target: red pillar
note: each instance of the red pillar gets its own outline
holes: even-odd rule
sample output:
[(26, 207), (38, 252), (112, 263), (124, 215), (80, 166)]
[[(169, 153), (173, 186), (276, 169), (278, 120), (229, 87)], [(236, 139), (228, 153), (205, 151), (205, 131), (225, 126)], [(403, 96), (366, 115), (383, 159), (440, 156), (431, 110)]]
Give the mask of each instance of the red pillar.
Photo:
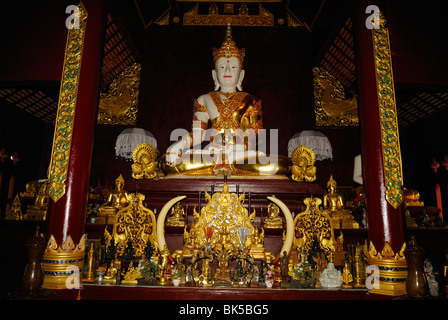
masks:
[[(49, 212), (47, 216), (48, 224), (47, 236), (48, 244), (44, 259), (44, 270), (45, 274), (44, 287), (54, 289), (66, 289), (66, 282), (67, 274), (62, 270), (71, 264), (82, 267), (82, 259), (84, 255), (84, 249), (85, 217), (88, 198), (89, 184), (99, 92), (99, 86), (105, 27), (107, 19), (106, 0), (83, 0), (83, 4), (87, 15), (85, 22), (84, 38), (79, 73), (74, 116), (72, 121), (68, 120), (56, 124), (54, 142), (64, 131), (64, 127), (72, 124), (68, 163), (66, 167), (65, 193), (55, 200), (50, 198)], [(58, 115), (61, 111), (61, 100), (65, 94), (63, 86), (65, 68), (62, 77), (60, 99)], [(55, 141), (53, 145), (52, 163), (58, 155), (55, 152)], [(68, 36), (66, 56), (70, 45)], [(58, 260), (63, 261), (56, 266), (54, 262)]]
[[(385, 280), (380, 282), (380, 287), (373, 292), (390, 295), (398, 295), (405, 294), (406, 262), (403, 255), (405, 240), (405, 226), (400, 198), (402, 182), (400, 149), (396, 116), (395, 95), (392, 70), (389, 42), (387, 26), (380, 23), (379, 29), (369, 29), (366, 25), (366, 21), (372, 13), (366, 13), (366, 8), (374, 3), (384, 15), (383, 6), (377, 1), (354, 1), (353, 27), (355, 38), (359, 93), (359, 106), (362, 149), (363, 171), (364, 186), (366, 199), (369, 246), (368, 251), (368, 263), (379, 267), (380, 277)], [(384, 113), (380, 110), (382, 106), (388, 107), (388, 112)], [(378, 41), (378, 35), (382, 38), (382, 42)], [(391, 80), (386, 82), (384, 76)], [(400, 269), (398, 273), (393, 272)]]

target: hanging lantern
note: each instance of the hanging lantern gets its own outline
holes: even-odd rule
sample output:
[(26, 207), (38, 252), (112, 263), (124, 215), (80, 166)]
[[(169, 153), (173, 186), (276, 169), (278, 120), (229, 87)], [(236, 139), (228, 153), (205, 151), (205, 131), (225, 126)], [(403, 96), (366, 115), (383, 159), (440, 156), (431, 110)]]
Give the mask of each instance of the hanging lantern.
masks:
[(330, 142), (328, 138), (322, 133), (318, 131), (312, 130), (307, 130), (295, 134), (289, 141), (288, 146), (288, 155), (290, 158), (293, 151), (300, 146), (304, 145), (313, 150), (316, 156), (316, 160), (320, 161), (328, 159), (333, 160), (332, 147)]
[(140, 128), (127, 128), (121, 132), (116, 141), (115, 151), (116, 157), (122, 157), (128, 160), (131, 160), (133, 151), (137, 146), (143, 143), (146, 143), (150, 145), (157, 151), (157, 142), (153, 135), (148, 131), (144, 129)]

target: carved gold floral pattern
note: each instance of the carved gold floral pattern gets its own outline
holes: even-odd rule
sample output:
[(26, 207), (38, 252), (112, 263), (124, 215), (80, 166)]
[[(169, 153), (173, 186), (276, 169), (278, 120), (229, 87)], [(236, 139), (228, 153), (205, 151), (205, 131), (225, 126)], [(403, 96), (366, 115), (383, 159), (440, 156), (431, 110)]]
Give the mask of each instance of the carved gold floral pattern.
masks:
[(51, 198), (56, 202), (65, 194), (66, 188), (65, 182), (67, 173), (68, 163), (70, 156), (70, 151), (77, 97), (79, 79), (86, 26), (87, 12), (81, 1), (79, 7), (79, 28), (75, 28), (69, 29), (67, 39), (58, 105), (58, 110), (56, 119), (49, 174), (50, 184), (48, 193)]
[(377, 87), (378, 101), (379, 105), (383, 155), (383, 165), (385, 177), (386, 195), (386, 199), (395, 209), (403, 202), (401, 155), (399, 140), (397, 115), (391, 55), (389, 36), (385, 18), (381, 13), (380, 18), (380, 28), (376, 29), (372, 29), (372, 33), (374, 52), (375, 68)]

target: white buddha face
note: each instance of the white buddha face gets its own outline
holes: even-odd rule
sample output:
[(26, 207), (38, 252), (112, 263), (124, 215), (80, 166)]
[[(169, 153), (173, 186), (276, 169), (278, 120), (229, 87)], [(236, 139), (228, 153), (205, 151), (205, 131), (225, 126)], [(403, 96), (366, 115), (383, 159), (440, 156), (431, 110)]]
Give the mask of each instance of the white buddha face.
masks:
[(212, 71), (213, 79), (215, 83), (215, 91), (219, 88), (224, 92), (235, 92), (237, 87), (240, 90), (242, 90), (241, 84), (244, 77), (244, 70), (241, 69), (239, 60), (234, 57), (228, 58), (222, 57), (217, 60), (216, 69)]

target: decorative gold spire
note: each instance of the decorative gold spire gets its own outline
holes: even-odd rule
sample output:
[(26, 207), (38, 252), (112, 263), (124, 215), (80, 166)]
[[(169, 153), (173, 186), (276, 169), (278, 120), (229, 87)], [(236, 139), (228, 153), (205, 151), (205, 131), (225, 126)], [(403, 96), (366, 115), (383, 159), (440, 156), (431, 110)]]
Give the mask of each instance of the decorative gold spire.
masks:
[(335, 180), (333, 178), (332, 174), (331, 174), (329, 179), (327, 183), (327, 188), (331, 186), (332, 185), (336, 186), (337, 184)]
[(228, 58), (235, 57), (239, 59), (241, 69), (242, 67), (245, 54), (245, 49), (238, 49), (238, 48), (232, 38), (232, 33), (230, 25), (230, 23), (227, 27), (225, 38), (220, 48), (219, 49), (213, 48), (213, 51), (214, 63), (216, 67), (217, 60), (222, 57)]

